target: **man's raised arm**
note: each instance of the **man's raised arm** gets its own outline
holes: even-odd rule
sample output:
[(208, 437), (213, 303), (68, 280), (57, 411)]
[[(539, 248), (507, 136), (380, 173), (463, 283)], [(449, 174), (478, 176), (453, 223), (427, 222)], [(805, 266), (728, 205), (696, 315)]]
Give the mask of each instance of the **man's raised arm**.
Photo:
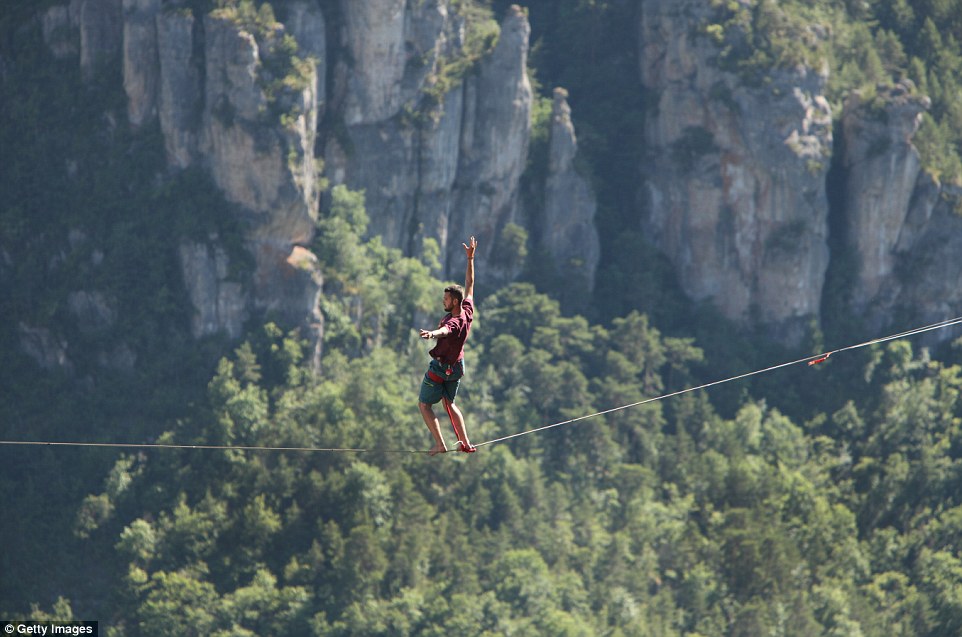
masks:
[(471, 236), (469, 245), (461, 243), (466, 252), (467, 262), (464, 288), (465, 290), (465, 298), (473, 297), (474, 283), (474, 258), (477, 242), (474, 236)]

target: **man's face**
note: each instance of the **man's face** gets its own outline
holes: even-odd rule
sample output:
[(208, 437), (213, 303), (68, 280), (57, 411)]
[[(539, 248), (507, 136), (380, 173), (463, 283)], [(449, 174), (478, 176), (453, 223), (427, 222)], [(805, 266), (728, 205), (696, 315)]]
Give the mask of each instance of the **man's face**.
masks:
[(457, 305), (457, 301), (455, 297), (449, 292), (445, 291), (443, 298), (443, 307), (446, 312), (451, 312)]

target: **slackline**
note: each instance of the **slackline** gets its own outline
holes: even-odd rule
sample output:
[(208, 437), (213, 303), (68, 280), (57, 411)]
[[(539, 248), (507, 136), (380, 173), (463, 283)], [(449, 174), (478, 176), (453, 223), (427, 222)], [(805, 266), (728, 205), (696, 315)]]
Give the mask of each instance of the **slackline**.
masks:
[[(874, 345), (960, 324), (962, 320), (961, 316), (910, 330), (787, 362), (653, 397), (616, 407), (474, 444), (476, 448), (503, 442), (524, 436), (571, 424), (599, 416), (625, 410), (688, 393), (703, 390), (726, 383), (804, 363), (811, 366), (825, 361), (834, 354)], [(17, 440), (0, 440), (0, 446), (44, 446), (154, 449), (225, 450), (279, 452), (381, 453), (428, 454), (426, 450), (383, 448), (343, 448), (223, 445), (156, 443), (98, 442)], [(446, 453), (458, 451), (450, 448)]]

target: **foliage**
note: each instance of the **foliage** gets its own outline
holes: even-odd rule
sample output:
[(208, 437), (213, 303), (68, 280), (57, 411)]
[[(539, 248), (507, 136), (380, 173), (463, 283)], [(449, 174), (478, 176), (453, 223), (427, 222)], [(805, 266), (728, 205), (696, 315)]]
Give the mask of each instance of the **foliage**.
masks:
[[(313, 634), (445, 634), (469, 628), (473, 634), (554, 631), (575, 635), (617, 632), (634, 635), (640, 626), (660, 625), (666, 634), (892, 634), (938, 635), (962, 622), (953, 592), (959, 566), (951, 549), (958, 540), (957, 443), (961, 430), (962, 369), (940, 365), (899, 342), (875, 353), (858, 382), (858, 397), (819, 425), (804, 427), (759, 400), (746, 402), (731, 420), (715, 415), (704, 397), (691, 395), (485, 449), (469, 459), (378, 453), (357, 456), (331, 453), (185, 452), (122, 459), (101, 498), (109, 503), (88, 542), (116, 542), (110, 565), (117, 597), (110, 621), (130, 635), (226, 631)], [(668, 366), (682, 374), (701, 354), (690, 345), (665, 339), (638, 314), (615, 321), (610, 331), (560, 314), (555, 303), (529, 287), (515, 286), (485, 300), (471, 378), (464, 395), (475, 440), (665, 391)], [(221, 363), (204, 405), (162, 440), (253, 445), (419, 448), (428, 438), (411, 403), (418, 376), (400, 369), (397, 352), (377, 348), (360, 359), (329, 351), (321, 378), (295, 373), (301, 361), (284, 355), (288, 338), (270, 328)], [(357, 385), (357, 378), (375, 378), (380, 386)]]
[[(233, 275), (242, 280), (249, 257), (240, 244), (240, 224), (209, 179), (194, 170), (166, 178), (160, 129), (151, 127), (134, 134), (124, 121), (126, 98), (110, 67), (83, 84), (74, 65), (51, 59), (39, 45), (39, 22), (3, 35), (0, 160), (0, 351), (4, 354), (0, 372), (0, 425), (5, 439), (98, 441), (114, 437), (119, 430), (130, 440), (143, 440), (186, 412), (191, 401), (200, 396), (223, 345), (217, 338), (194, 342), (189, 333), (189, 303), (182, 281), (177, 249), (182, 240), (206, 242), (215, 238), (230, 253)], [(85, 551), (83, 538), (110, 513), (107, 498), (84, 498), (104, 480), (104, 463), (111, 464), (111, 454), (96, 451), (76, 457), (51, 453), (32, 458), (5, 447), (0, 475), (3, 507), (19, 511), (18, 520), (0, 523), (0, 544), (4, 545), (0, 599), (11, 600), (20, 595), (49, 607), (56, 600), (55, 583), (31, 578), (31, 574), (57, 572), (62, 564), (75, 563), (71, 587), (82, 579), (81, 570), (98, 577), (101, 551)], [(37, 330), (64, 351), (64, 366), (47, 372), (22, 352), (23, 330)], [(104, 311), (98, 320), (81, 325), (69, 301), (79, 293), (96, 294)], [(116, 496), (124, 482), (118, 473), (107, 491)]]
[[(848, 401), (802, 425), (764, 400), (744, 399), (730, 418), (717, 414), (707, 394), (688, 394), (487, 446), (469, 458), (391, 452), (424, 448), (429, 438), (414, 406), (424, 347), (363, 300), (361, 311), (346, 319), (354, 338), (340, 334), (327, 341), (320, 375), (304, 373), (304, 352), (296, 336), (268, 323), (220, 361), (202, 400), (158, 438), (161, 443), (375, 449), (369, 453), (171, 450), (120, 457), (79, 511), (76, 528), (105, 573), (91, 591), (57, 603), (75, 614), (94, 612), (118, 634), (515, 634), (700, 634), (947, 634), (962, 622), (955, 589), (959, 565), (952, 549), (959, 539), (958, 448), (962, 433), (962, 368), (916, 354), (908, 342), (896, 342), (861, 359), (862, 373), (831, 369), (809, 383), (848, 385)], [(558, 303), (529, 284), (514, 284), (482, 300), (468, 353), (469, 374), (460, 397), (475, 442), (639, 401), (693, 383), (704, 355), (691, 339), (665, 337), (637, 311), (613, 320), (608, 328), (562, 313)], [(338, 186), (317, 239), (332, 308), (345, 310), (372, 293), (370, 279), (394, 276), (400, 255), (386, 256), (378, 241), (361, 241), (366, 223), (363, 195)], [(411, 261), (388, 289), (440, 289), (428, 266)]]
[(426, 238), (419, 258), (403, 257), (401, 251), (384, 246), (378, 237), (362, 243), (361, 236), (366, 232), (368, 219), (364, 206), (364, 192), (352, 192), (342, 184), (332, 188), (330, 211), (319, 220), (314, 246), (324, 280), (324, 297), (321, 304), (325, 320), (325, 342), (352, 354), (382, 346), (403, 347), (413, 332), (415, 322), (437, 303), (437, 290), (444, 287), (431, 276), (440, 269), (440, 251), (436, 241)]
[(819, 23), (813, 24), (811, 12), (790, 3), (777, 3), (772, 0), (756, 0), (746, 3), (723, 0), (711, 0), (711, 20), (702, 27), (704, 35), (719, 49), (718, 62), (721, 67), (737, 73), (750, 85), (760, 85), (770, 73), (783, 69), (791, 69), (799, 65), (817, 69), (826, 55), (824, 39), (818, 32)]
[(252, 35), (256, 39), (261, 66), (258, 70), (257, 80), (262, 89), (271, 113), (283, 123), (287, 124), (303, 114), (303, 100), (298, 97), (314, 78), (316, 59), (299, 57), (298, 45), (293, 36), (284, 32), (284, 26), (276, 20), (272, 5), (268, 1), (256, 6), (254, 0), (217, 0), (217, 8), (210, 12), (212, 16), (230, 20), (240, 28)]
[(483, 58), (492, 51), (497, 44), (501, 28), (493, 18), (490, 8), (478, 0), (456, 0), (451, 3), (451, 9), (457, 23), (463, 24), (463, 40), (460, 47), (456, 48), (449, 54), (440, 58), (425, 89), (425, 94), (428, 99), (428, 109), (433, 104), (441, 104), (447, 93), (457, 86), (473, 71)]
[[(9, 511), (0, 525), (3, 616), (98, 618), (115, 635), (448, 635), (950, 635), (961, 630), (958, 545), (962, 537), (962, 367), (903, 341), (836, 358), (815, 369), (785, 370), (726, 389), (680, 395), (485, 446), (472, 456), (409, 454), (430, 442), (414, 403), (427, 348), (414, 335), (440, 313), (439, 248), (432, 241), (413, 259), (368, 238), (363, 193), (336, 186), (313, 243), (323, 277), (324, 351), (320, 373), (310, 373), (299, 336), (270, 323), (250, 329), (239, 344), (191, 341), (172, 248), (182, 239), (227, 243), (239, 281), (246, 277), (239, 231), (213, 187), (198, 172), (163, 178), (156, 130), (135, 137), (116, 123), (124, 99), (114, 91), (94, 97), (52, 60), (34, 59), (26, 47), (5, 71), (0, 115), (17, 125), (0, 128), (0, 253), (1, 298), (0, 420), (5, 438), (143, 440), (180, 444), (377, 449), (368, 453), (171, 449), (129, 453), (95, 449), (3, 448), (0, 497)], [(610, 104), (642, 104), (635, 83), (619, 81), (636, 62), (623, 46), (635, 3), (570, 1), (533, 4), (567, 39), (565, 52), (545, 38), (535, 58), (544, 77), (586, 90), (602, 103), (578, 128), (598, 186), (609, 257), (598, 294), (607, 320), (569, 314), (543, 289), (522, 281), (479, 299), (477, 325), (468, 344), (468, 374), (459, 397), (476, 443), (566, 421), (758, 367), (783, 351), (757, 347), (702, 307), (690, 318), (666, 284), (672, 274), (624, 223), (641, 149), (631, 146), (641, 120)], [(859, 85), (911, 69), (933, 96), (946, 89), (953, 43), (938, 40), (922, 18), (952, 24), (952, 2), (832, 3), (799, 3), (726, 5), (732, 19), (749, 26), (769, 64), (793, 62), (783, 47), (803, 16), (838, 16), (837, 41), (854, 45), (845, 53), (820, 50)], [(117, 299), (121, 318), (111, 334), (68, 334), (76, 377), (40, 372), (19, 350), (17, 321), (70, 325), (63, 298), (88, 281)], [(140, 361), (134, 371), (104, 371), (91, 362), (111, 338), (128, 342)], [(947, 92), (933, 102), (932, 124), (946, 141), (941, 160), (951, 160), (955, 114)], [(710, 141), (691, 129), (675, 159), (694, 161)], [(522, 228), (509, 225), (503, 243), (520, 255), (527, 246)], [(704, 34), (725, 43), (736, 28), (725, 19)], [(243, 19), (268, 30), (274, 19), (263, 6)], [(43, 149), (67, 163), (48, 172)], [(63, 254), (50, 264), (51, 244)], [(233, 3), (240, 15), (254, 4)]]

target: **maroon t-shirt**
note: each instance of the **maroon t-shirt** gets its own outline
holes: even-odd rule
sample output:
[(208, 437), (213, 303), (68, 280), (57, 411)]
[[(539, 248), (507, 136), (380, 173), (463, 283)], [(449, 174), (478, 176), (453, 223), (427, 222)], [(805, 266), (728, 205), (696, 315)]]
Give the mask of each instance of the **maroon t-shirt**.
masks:
[(473, 299), (469, 296), (462, 301), (461, 312), (457, 317), (448, 312), (441, 320), (437, 328), (447, 327), (450, 331), (450, 335), (438, 339), (437, 345), (429, 352), (432, 357), (446, 364), (454, 364), (463, 357), (463, 347), (470, 331), (474, 313)]

